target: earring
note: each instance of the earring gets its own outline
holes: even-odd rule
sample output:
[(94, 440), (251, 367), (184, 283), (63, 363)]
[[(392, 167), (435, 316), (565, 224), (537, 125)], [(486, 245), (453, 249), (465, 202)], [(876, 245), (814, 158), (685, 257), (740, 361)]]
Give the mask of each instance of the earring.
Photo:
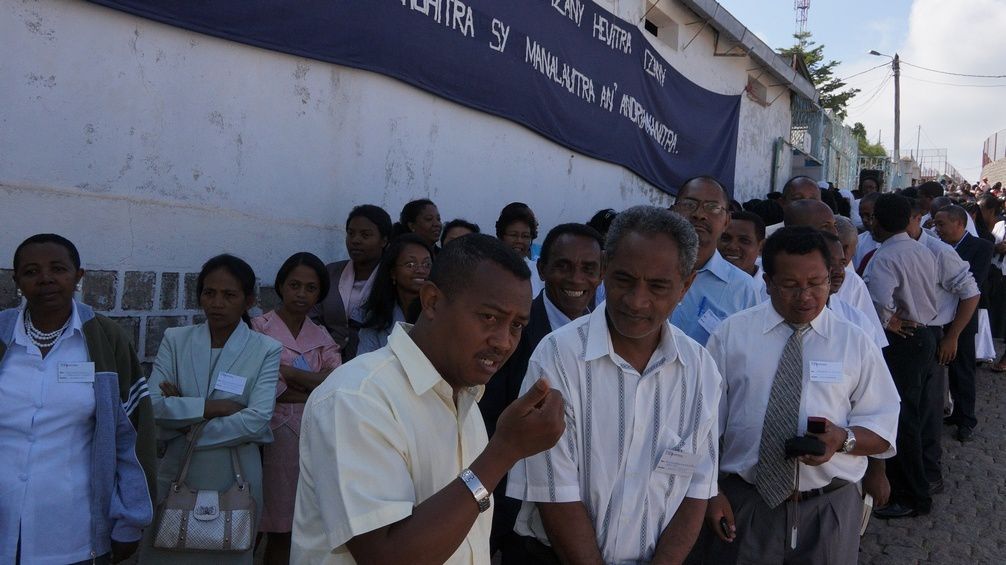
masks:
[(16, 297), (20, 300), (22, 297), (23, 299), (23, 293), (21, 289), (20, 288), (16, 288), (16, 293), (15, 291)]
[(81, 292), (82, 290), (82, 282), (78, 282), (75, 287), (76, 292)]

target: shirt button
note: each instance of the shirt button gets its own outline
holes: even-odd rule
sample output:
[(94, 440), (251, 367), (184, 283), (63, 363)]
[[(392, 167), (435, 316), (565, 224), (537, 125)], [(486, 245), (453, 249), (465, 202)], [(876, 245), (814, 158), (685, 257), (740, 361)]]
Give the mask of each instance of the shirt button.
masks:
[(27, 438), (30, 443), (34, 443), (35, 442), (35, 438), (34, 434), (29, 434), (27, 437)]
[(40, 400), (36, 400), (35, 404), (36, 408), (42, 408), (43, 406), (43, 402)]
[(27, 482), (28, 478), (28, 475), (24, 473), (22, 473), (18, 475), (18, 478), (23, 482)]

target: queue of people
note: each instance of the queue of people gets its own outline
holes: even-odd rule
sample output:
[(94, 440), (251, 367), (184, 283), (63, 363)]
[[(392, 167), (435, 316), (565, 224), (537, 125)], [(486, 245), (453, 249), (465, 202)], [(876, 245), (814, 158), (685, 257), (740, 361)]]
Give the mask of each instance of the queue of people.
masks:
[(973, 438), (981, 302), (988, 313), (984, 331), (1001, 332), (1006, 227), (998, 194), (955, 192), (951, 200), (938, 183), (882, 194), (872, 178), (845, 204), (811, 178), (790, 178), (778, 199), (736, 203), (717, 179), (703, 175), (683, 183), (671, 209), (648, 206), (600, 211), (586, 223), (563, 223), (548, 231), (533, 261), (539, 224), (530, 206), (515, 201), (502, 209), (493, 238), (462, 218), (443, 224), (436, 204), (426, 198), (407, 203), (395, 224), (380, 206), (357, 205), (345, 219), (347, 260), (328, 264), (307, 251), (290, 255), (274, 277), (280, 306), (254, 317), (256, 274), (246, 261), (225, 253), (206, 261), (195, 288), (205, 322), (166, 331), (148, 378), (120, 328), (75, 298), (84, 271), (74, 243), (54, 234), (32, 235), (13, 252), (14, 279), (24, 303), (0, 314), (0, 441), (5, 448), (0, 495), (0, 561), (18, 563), (115, 563), (138, 553), (139, 563), (249, 563), (263, 542), (265, 563), (489, 563), (494, 555), (503, 563), (856, 563), (866, 495), (880, 520), (931, 513), (933, 497), (942, 492), (942, 425), (954, 425), (960, 442)]

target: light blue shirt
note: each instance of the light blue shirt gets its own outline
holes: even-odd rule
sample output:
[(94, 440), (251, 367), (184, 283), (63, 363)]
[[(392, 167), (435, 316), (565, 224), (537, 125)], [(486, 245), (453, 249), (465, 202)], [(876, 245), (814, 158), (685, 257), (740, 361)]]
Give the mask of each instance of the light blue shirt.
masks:
[(359, 333), (359, 342), (356, 355), (373, 352), (386, 346), (389, 338), (395, 326), (400, 322), (405, 322), (405, 314), (397, 303), (393, 312), (392, 324), (387, 328), (383, 330), (379, 330), (367, 327), (362, 328)]
[(61, 565), (86, 560), (111, 550), (106, 540), (101, 547), (92, 547), (91, 486), (92, 444), (95, 425), (95, 395), (93, 382), (63, 382), (59, 375), (61, 363), (88, 362), (88, 355), (80, 318), (75, 303), (70, 324), (44, 358), (25, 333), (23, 311), (18, 316), (11, 345), (0, 368), (0, 397), (3, 401), (0, 420), (0, 563), (14, 563), (20, 525), (21, 563)]
[(738, 312), (757, 305), (760, 301), (752, 277), (724, 259), (717, 250), (698, 272), (692, 285), (670, 317), (670, 322), (701, 345), (705, 345), (710, 335), (723, 320)]

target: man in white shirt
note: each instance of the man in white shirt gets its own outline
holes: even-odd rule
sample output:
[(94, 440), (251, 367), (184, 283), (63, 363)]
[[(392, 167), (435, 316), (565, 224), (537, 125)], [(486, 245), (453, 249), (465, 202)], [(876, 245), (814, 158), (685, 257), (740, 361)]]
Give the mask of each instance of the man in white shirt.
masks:
[(474, 233), (451, 243), (440, 253), (429, 278), (420, 291), (422, 314), (414, 327), (397, 324), (385, 347), (341, 366), (308, 398), (302, 423), (299, 482), (293, 527), (291, 562), (299, 564), (413, 563), (419, 558), (436, 563), (490, 564), (491, 490), (516, 461), (553, 446), (564, 430), (561, 394), (532, 378), (528, 393), (511, 404), (500, 416), (493, 439), (487, 442), (486, 428), (475, 404), (486, 383), (511, 354), (528, 319), (531, 302), (530, 273), (523, 261), (496, 238)]
[[(804, 199), (793, 202), (786, 210), (784, 223), (788, 227), (805, 226), (817, 229), (837, 236), (838, 231), (835, 216), (832, 210), (823, 202), (810, 199)], [(859, 310), (869, 320), (874, 324), (876, 331), (882, 332), (883, 328), (869, 295), (869, 292), (861, 277), (850, 269), (846, 267), (845, 275), (837, 293), (836, 297)]]
[(828, 300), (828, 307), (854, 325), (858, 327), (881, 349), (889, 345), (883, 330), (878, 321), (876, 323), (859, 310), (844, 301), (836, 295), (842, 284), (846, 275), (844, 249), (838, 237), (826, 232), (822, 232), (831, 253), (830, 270), (830, 296)]
[[(771, 300), (727, 319), (711, 337), (708, 348), (723, 376), (720, 416), (723, 441), (719, 495), (708, 505), (706, 523), (723, 543), (716, 543), (710, 563), (823, 563), (852, 564), (857, 563), (862, 506), (856, 484), (867, 469), (867, 455), (891, 456), (897, 428), (898, 395), (879, 349), (856, 327), (826, 308), (829, 290), (829, 250), (821, 234), (807, 227), (786, 228), (767, 238), (762, 256)], [(805, 454), (787, 458), (785, 444), (794, 437), (819, 439), (822, 455)], [(809, 430), (809, 417), (817, 418), (813, 431)]]
[(715, 494), (717, 439), (716, 409), (719, 395), (719, 376), (707, 352), (665, 320), (691, 284), (697, 245), (696, 232), (676, 213), (649, 206), (638, 206), (619, 213), (610, 228), (605, 251), (607, 300), (590, 315), (576, 320), (547, 336), (533, 354), (523, 388), (543, 376), (566, 400), (566, 432), (553, 449), (523, 460), (510, 474), (507, 495), (524, 500), (515, 531), (525, 537), (525, 563), (681, 563), (697, 537), (707, 500)]
[[(780, 203), (784, 212), (791, 204), (800, 200), (808, 199), (822, 201), (821, 191), (816, 180), (806, 176), (799, 175), (789, 179), (783, 187)], [(786, 222), (779, 222), (779, 223), (771, 225), (766, 228), (766, 236), (770, 236), (776, 231), (784, 226)]]
[(872, 234), (872, 227), (874, 219), (874, 209), (876, 200), (880, 197), (880, 193), (874, 192), (866, 195), (859, 202), (860, 215), (866, 230), (859, 235), (856, 251), (851, 265), (856, 272), (861, 276), (865, 270), (866, 264), (874, 251), (881, 245), (874, 240)]

